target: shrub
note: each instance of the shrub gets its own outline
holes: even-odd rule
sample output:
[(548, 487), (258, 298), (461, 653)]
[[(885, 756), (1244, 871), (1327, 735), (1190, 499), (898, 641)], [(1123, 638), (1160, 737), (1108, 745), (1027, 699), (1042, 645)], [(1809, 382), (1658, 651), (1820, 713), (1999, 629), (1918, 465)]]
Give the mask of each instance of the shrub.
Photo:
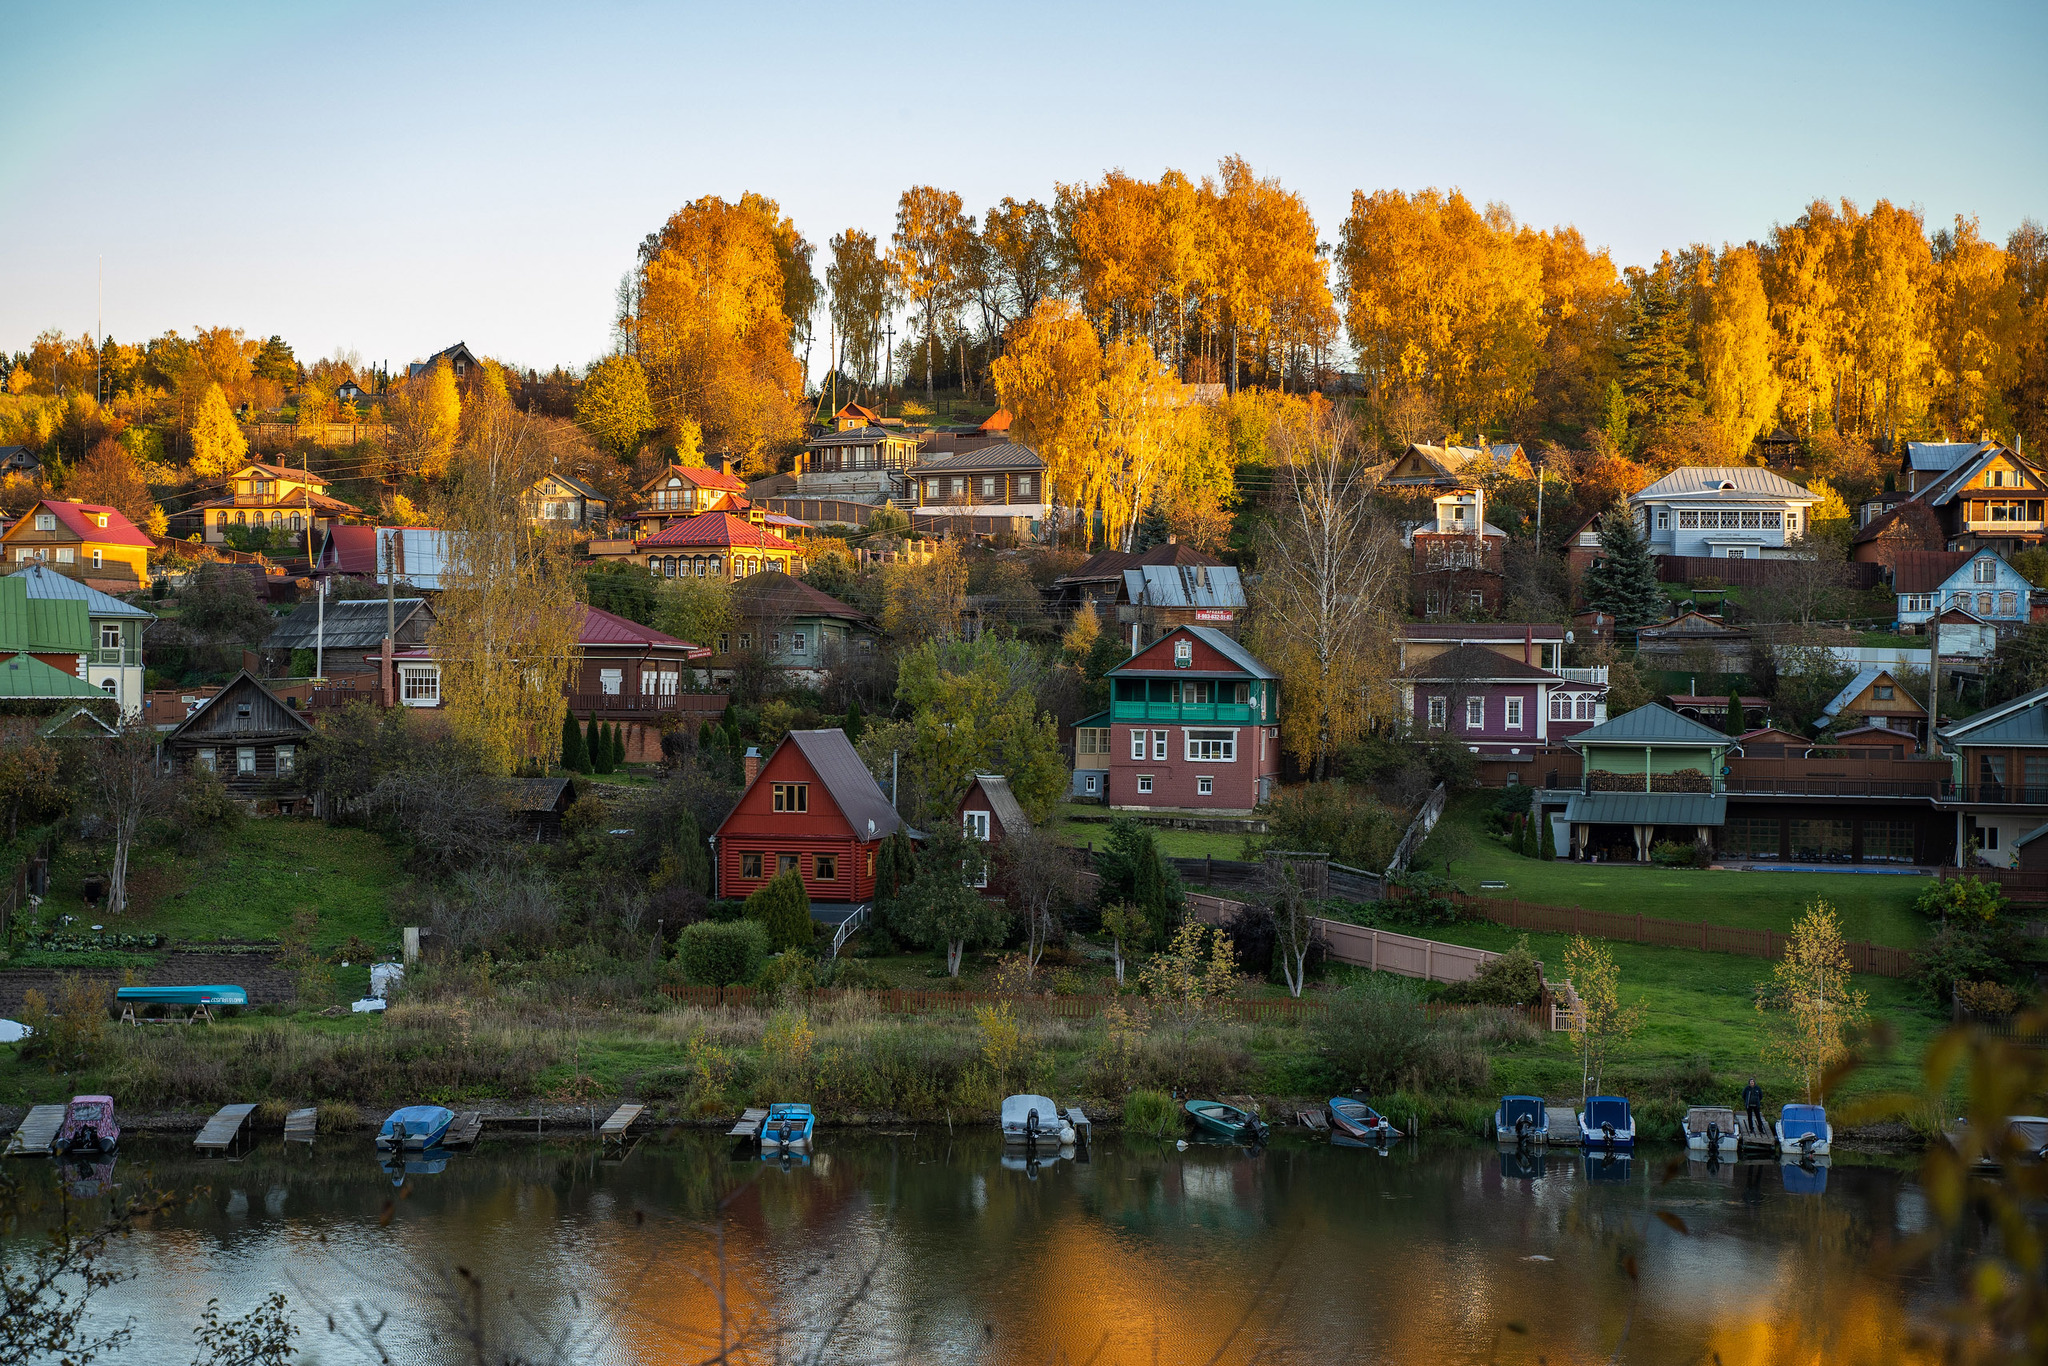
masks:
[(1186, 901), (1178, 875), (1159, 853), (1152, 831), (1126, 817), (1111, 822), (1105, 849), (1096, 864), (1100, 877), (1098, 904), (1105, 907), (1123, 902), (1140, 910), (1147, 924), (1149, 942), (1162, 944)]
[(751, 920), (725, 923), (708, 921), (686, 927), (677, 937), (676, 958), (687, 979), (694, 984), (722, 986), (748, 983), (759, 975), (770, 950), (769, 936), (761, 924)]
[(685, 1098), (696, 1081), (697, 1073), (689, 1067), (670, 1066), (650, 1070), (638, 1078), (636, 1090), (641, 1099), (656, 1099), (679, 1100)]
[(772, 949), (777, 951), (808, 947), (814, 939), (808, 896), (799, 874), (793, 869), (780, 873), (746, 899), (744, 916), (763, 925)]
[(1132, 1092), (1125, 1102), (1122, 1124), (1126, 1133), (1159, 1138), (1181, 1129), (1181, 1108), (1167, 1093), (1145, 1089)]
[(866, 962), (843, 955), (827, 964), (827, 983), (835, 989), (884, 990), (891, 986), (887, 978)]
[(1980, 1018), (2005, 1018), (2015, 1013), (2022, 1003), (2021, 996), (2003, 984), (1995, 981), (1958, 981), (1953, 986), (1954, 1001), (1962, 1010)]
[[(1269, 804), (1266, 835), (1246, 840), (1245, 857), (1255, 860), (1267, 850), (1324, 851), (1336, 862), (1372, 870), (1386, 867), (1406, 829), (1407, 817), (1361, 790), (1338, 782), (1319, 782), (1277, 792)], [(1504, 816), (1496, 815), (1502, 829), (1507, 829)], [(1521, 809), (1526, 810), (1528, 799), (1524, 794)]]
[(18, 1047), (24, 1059), (45, 1058), (53, 1070), (78, 1070), (98, 1060), (106, 1045), (111, 992), (107, 982), (67, 975), (59, 979), (54, 1005), (33, 987), (24, 993), (21, 1023), (30, 1031)]
[(1455, 985), (1444, 993), (1444, 999), (1469, 1003), (1508, 1006), (1535, 1004), (1541, 1000), (1542, 984), (1541, 968), (1523, 935), (1514, 947), (1484, 965), (1473, 980)]
[(1311, 1028), (1316, 1047), (1334, 1085), (1380, 1093), (1406, 1088), (1450, 1092), (1478, 1090), (1490, 1080), (1490, 1063), (1485, 1047), (1488, 1034), (1506, 1022), (1486, 1011), (1458, 1012), (1433, 1025), (1427, 1017), (1419, 989), (1407, 980), (1375, 973), (1363, 983), (1333, 1000), (1329, 1009)]
[(809, 990), (819, 985), (817, 961), (805, 953), (792, 949), (770, 956), (755, 983), (762, 991), (777, 992), (786, 988), (798, 991)]
[(1915, 901), (1915, 909), (1921, 914), (1947, 921), (1956, 921), (1983, 925), (1996, 921), (2007, 911), (2009, 903), (1998, 884), (1988, 883), (1976, 876), (1939, 879)]
[(1392, 885), (1403, 890), (1405, 895), (1386, 898), (1369, 906), (1365, 916), (1373, 924), (1427, 927), (1454, 924), (1460, 920), (1462, 914), (1450, 894), (1458, 889), (1447, 879), (1428, 873), (1411, 872), (1392, 881)]
[(1670, 867), (1691, 867), (1695, 861), (1695, 844), (1687, 841), (1658, 841), (1653, 846), (1651, 852), (1652, 861), (1660, 865)]
[(2004, 975), (2006, 969), (1993, 938), (1979, 922), (1945, 921), (1932, 937), (1915, 953), (1913, 979), (1935, 1002), (1946, 1004), (1953, 1000), (1957, 985), (1964, 982), (1990, 980)]

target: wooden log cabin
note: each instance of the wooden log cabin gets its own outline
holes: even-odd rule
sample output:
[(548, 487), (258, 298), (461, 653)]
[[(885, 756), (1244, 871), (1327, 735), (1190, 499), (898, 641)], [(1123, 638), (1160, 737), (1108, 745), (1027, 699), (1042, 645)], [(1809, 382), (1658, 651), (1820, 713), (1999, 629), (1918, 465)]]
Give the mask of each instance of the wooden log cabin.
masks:
[(812, 903), (860, 903), (874, 895), (876, 853), (881, 842), (904, 824), (841, 730), (791, 730), (764, 762), (750, 754), (746, 762), (747, 788), (713, 836), (717, 896), (742, 899), (784, 871), (796, 870)]
[(162, 749), (173, 772), (186, 773), (205, 768), (218, 774), (228, 792), (258, 815), (299, 813), (311, 806), (305, 760), (314, 729), (309, 719), (282, 701), (249, 672), (244, 671), (165, 735)]

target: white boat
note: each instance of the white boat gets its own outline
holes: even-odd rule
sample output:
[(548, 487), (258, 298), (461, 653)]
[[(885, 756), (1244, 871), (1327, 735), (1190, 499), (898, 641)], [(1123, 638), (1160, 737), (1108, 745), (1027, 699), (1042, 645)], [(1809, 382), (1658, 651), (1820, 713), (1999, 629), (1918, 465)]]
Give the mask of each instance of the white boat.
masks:
[(1000, 1123), (1006, 1143), (1040, 1146), (1067, 1146), (1075, 1143), (1075, 1133), (1052, 1100), (1040, 1095), (1020, 1094), (1007, 1097), (1001, 1106)]
[(1727, 1107), (1696, 1106), (1688, 1109), (1681, 1124), (1681, 1134), (1689, 1150), (1694, 1153), (1715, 1155), (1732, 1159), (1737, 1156), (1740, 1142), (1739, 1130), (1733, 1110)]
[[(1974, 1165), (1982, 1170), (1993, 1171), (2002, 1169), (2006, 1156), (2048, 1162), (2048, 1117), (2015, 1115), (2005, 1117), (2002, 1134), (1974, 1155)], [(1971, 1127), (1967, 1118), (1958, 1118), (1953, 1125), (1944, 1129), (1944, 1140), (1959, 1153), (1965, 1151)]]
[(1823, 1106), (1803, 1104), (1786, 1104), (1781, 1111), (1781, 1117), (1773, 1127), (1776, 1146), (1781, 1154), (1800, 1156), (1821, 1156), (1830, 1152), (1832, 1133)]

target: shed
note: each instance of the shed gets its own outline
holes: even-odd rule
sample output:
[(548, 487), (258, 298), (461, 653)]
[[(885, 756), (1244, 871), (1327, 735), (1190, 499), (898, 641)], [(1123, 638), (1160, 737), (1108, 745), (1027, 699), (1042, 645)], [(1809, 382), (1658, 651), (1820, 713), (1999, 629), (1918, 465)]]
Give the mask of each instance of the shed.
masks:
[(991, 843), (998, 843), (1008, 837), (1025, 833), (1033, 828), (1011, 789), (1005, 776), (997, 774), (975, 774), (958, 804), (965, 831)]
[(256, 807), (259, 813), (272, 806), (279, 814), (290, 814), (309, 798), (302, 759), (315, 728), (305, 716), (282, 701), (246, 669), (167, 734), (162, 742), (172, 768), (183, 773), (202, 767), (218, 773), (230, 794)]
[(507, 801), (520, 828), (522, 841), (539, 844), (553, 844), (560, 840), (562, 818), (575, 800), (574, 785), (565, 777), (532, 777), (514, 781), (506, 793)]

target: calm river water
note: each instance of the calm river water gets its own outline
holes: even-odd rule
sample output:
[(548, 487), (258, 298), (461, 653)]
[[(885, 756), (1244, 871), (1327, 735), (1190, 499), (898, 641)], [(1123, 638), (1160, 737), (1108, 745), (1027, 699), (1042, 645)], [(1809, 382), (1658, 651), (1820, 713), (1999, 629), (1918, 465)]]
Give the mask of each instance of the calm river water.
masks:
[(583, 1146), (491, 1135), (480, 1150), (394, 1184), (359, 1136), (288, 1151), (273, 1140), (237, 1163), (194, 1161), (186, 1144), (133, 1141), (112, 1172), (129, 1190), (148, 1180), (191, 1198), (118, 1249), (129, 1278), (96, 1301), (98, 1323), (133, 1322), (134, 1340), (114, 1361), (187, 1363), (193, 1326), (210, 1296), (236, 1315), (281, 1289), (313, 1361), (359, 1362), (373, 1322), (395, 1362), (462, 1360), (446, 1335), (478, 1306), (492, 1341), (538, 1357), (594, 1362), (701, 1361), (726, 1337), (753, 1344), (738, 1360), (793, 1356), (840, 1362), (1538, 1362), (1748, 1363), (1909, 1361), (1908, 1320), (1930, 1311), (1932, 1286), (1879, 1269), (1884, 1249), (1928, 1218), (1909, 1172), (1840, 1155), (1823, 1175), (1756, 1161), (1709, 1170), (1661, 1148), (1602, 1166), (1569, 1149), (1527, 1160), (1452, 1141), (1398, 1145), (1386, 1154), (1283, 1136), (1264, 1152), (1100, 1138), (1090, 1151), (1029, 1170), (1007, 1161), (993, 1133), (825, 1131), (808, 1164), (736, 1160), (723, 1140), (697, 1134), (643, 1141), (621, 1161)]

